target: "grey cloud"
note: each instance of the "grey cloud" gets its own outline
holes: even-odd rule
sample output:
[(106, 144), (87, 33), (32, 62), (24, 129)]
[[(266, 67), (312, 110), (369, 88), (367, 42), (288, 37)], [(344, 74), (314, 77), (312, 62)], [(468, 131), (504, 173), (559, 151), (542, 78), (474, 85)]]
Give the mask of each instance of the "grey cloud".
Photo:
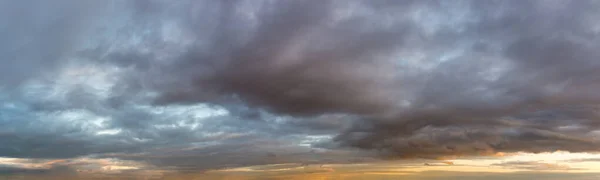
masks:
[(31, 169), (12, 167), (8, 167), (0, 166), (0, 176), (4, 175), (23, 174), (40, 174), (48, 172), (46, 171), (48, 170), (40, 169)]
[[(251, 105), (261, 106), (274, 112), (296, 115), (312, 115), (329, 112), (347, 112), (372, 113), (387, 108), (391, 102), (387, 102), (381, 87), (386, 86), (385, 77), (393, 67), (393, 63), (372, 59), (371, 56), (389, 52), (396, 46), (400, 45), (406, 30), (396, 28), (378, 29), (364, 27), (368, 21), (361, 19), (348, 19), (335, 26), (328, 25), (332, 20), (333, 2), (326, 1), (318, 4), (303, 2), (283, 2), (262, 5), (261, 9), (271, 9), (258, 12), (259, 21), (254, 33), (249, 40), (240, 45), (239, 39), (216, 39), (211, 48), (217, 49), (208, 53), (198, 53), (202, 50), (190, 49), (194, 54), (185, 56), (169, 70), (178, 69), (173, 79), (186, 79), (174, 89), (167, 88), (157, 101), (158, 104), (214, 101), (223, 97), (234, 96)], [(228, 33), (214, 37), (234, 38), (236, 33), (228, 23), (237, 23), (235, 16), (227, 18), (219, 28), (225, 28), (219, 33)], [(226, 47), (219, 47), (221, 43), (232, 44)], [(360, 38), (361, 41), (354, 42), (352, 38)], [(203, 70), (210, 67), (213, 69)]]
[[(51, 109), (29, 111), (24, 104), (19, 104), (25, 107), (3, 109), (6, 126), (2, 127), (0, 152), (2, 156), (25, 158), (55, 158), (100, 157), (126, 159), (149, 163), (158, 167), (176, 167), (181, 170), (190, 169), (205, 169), (251, 165), (258, 165), (272, 162), (283, 163), (304, 163), (345, 162), (353, 157), (342, 156), (333, 158), (329, 153), (312, 153), (311, 147), (299, 146), (300, 142), (308, 145), (328, 140), (324, 139), (319, 140), (307, 139), (305, 135), (330, 135), (338, 131), (338, 127), (330, 123), (344, 124), (342, 116), (324, 116), (304, 121), (291, 117), (280, 117), (262, 111), (264, 118), (259, 121), (243, 119), (234, 114), (229, 114), (209, 105), (155, 107), (126, 105), (118, 109), (88, 107), (87, 109), (73, 109), (69, 106), (57, 106)], [(115, 134), (96, 134), (108, 130), (119, 129)], [(107, 117), (100, 127), (92, 121)], [(269, 158), (268, 153), (275, 154), (275, 157)], [(18, 132), (9, 128), (18, 128)]]
[(479, 117), (459, 116), (466, 119), (460, 119), (454, 115), (440, 116), (433, 116), (429, 114), (419, 119), (395, 119), (382, 121), (374, 119), (380, 123), (366, 126), (362, 124), (348, 130), (336, 138), (339, 143), (365, 149), (376, 149), (387, 155), (410, 157), (434, 158), (441, 156), (468, 155), (491, 155), (497, 152), (516, 152), (520, 151), (539, 152), (547, 152), (559, 150), (567, 150), (573, 152), (595, 151), (599, 144), (594, 138), (592, 131), (598, 128), (594, 126), (584, 125), (580, 128), (576, 126), (569, 130), (568, 125), (587, 123), (588, 119), (579, 120), (561, 113), (556, 117), (512, 119), (508, 117), (497, 118), (493, 116), (489, 117)]
[[(410, 108), (390, 117), (378, 117), (370, 118), (339, 136), (337, 140), (343, 144), (365, 149), (378, 149), (397, 156), (433, 157), (442, 155), (473, 154), (521, 151), (540, 152), (558, 150), (579, 151), (596, 151), (599, 142), (590, 136), (590, 132), (599, 128), (592, 123), (598, 119), (595, 108), (599, 98), (590, 92), (598, 89), (596, 80), (598, 64), (595, 59), (599, 54), (594, 51), (599, 43), (587, 37), (591, 29), (584, 20), (595, 16), (598, 12), (585, 10), (579, 11), (578, 7), (589, 5), (587, 1), (569, 2), (563, 7), (555, 4), (543, 5), (538, 1), (524, 2), (508, 1), (498, 2), (507, 8), (485, 7), (494, 3), (472, 2), (472, 7), (480, 19), (466, 27), (465, 34), (454, 34), (458, 36), (470, 36), (494, 43), (498, 50), (488, 49), (486, 53), (474, 52), (467, 52), (453, 60), (440, 64), (425, 81), (422, 91), (416, 94)], [(569, 125), (581, 125), (579, 132), (569, 131), (560, 128)], [(487, 74), (497, 63), (506, 65), (497, 67), (505, 72)], [(578, 21), (564, 21), (564, 18), (573, 18)], [(551, 16), (558, 12), (562, 15)], [(494, 27), (486, 30), (486, 26)]]
[(103, 5), (90, 1), (75, 1), (63, 0), (50, 2), (42, 1), (29, 0), (16, 2), (6, 1), (1, 3), (0, 36), (3, 40), (0, 44), (0, 58), (3, 64), (0, 68), (0, 82), (2, 86), (19, 84), (28, 79), (41, 75), (47, 75), (60, 65), (69, 54), (73, 52), (90, 25), (88, 22), (93, 19), (93, 15), (101, 11)]
[(146, 163), (159, 168), (169, 167), (176, 171), (185, 172), (194, 172), (200, 170), (221, 169), (270, 164), (300, 164), (304, 166), (315, 165), (374, 161), (370, 154), (352, 151), (336, 150), (322, 150), (316, 151), (312, 148), (308, 147), (299, 147), (292, 143), (281, 140), (269, 140), (263, 138), (261, 139), (247, 139), (243, 142), (232, 142), (213, 145), (198, 146), (191, 148), (166, 148), (156, 149), (138, 154), (106, 154), (101, 157), (116, 158)]

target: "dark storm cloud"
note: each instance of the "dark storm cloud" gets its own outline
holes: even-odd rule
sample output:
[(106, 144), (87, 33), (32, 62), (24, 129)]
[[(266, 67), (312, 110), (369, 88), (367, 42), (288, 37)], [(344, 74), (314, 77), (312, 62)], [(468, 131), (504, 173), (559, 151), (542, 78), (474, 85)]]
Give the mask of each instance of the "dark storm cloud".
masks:
[(317, 156), (314, 161), (344, 162), (352, 159), (326, 152), (310, 153), (310, 148), (327, 148), (332, 152), (345, 151), (347, 147), (378, 152), (390, 157), (436, 157), (458, 155), (485, 155), (497, 152), (590, 151), (598, 150), (598, 108), (600, 84), (598, 26), (595, 21), (600, 15), (596, 1), (266, 1), (144, 1), (91, 3), (87, 2), (2, 2), (0, 37), (6, 40), (0, 42), (0, 88), (0, 156), (28, 158), (69, 158), (93, 155), (135, 160), (159, 166), (191, 167), (199, 169), (272, 163), (304, 163), (301, 159), (314, 155), (333, 156), (332, 160)]
[(214, 39), (209, 39), (208, 52), (203, 53), (202, 49), (190, 49), (191, 53), (169, 68), (169, 72), (180, 72), (169, 75), (174, 79), (185, 80), (173, 88), (166, 88), (157, 101), (158, 104), (205, 102), (229, 96), (236, 96), (248, 104), (263, 107), (277, 113), (297, 115), (312, 115), (330, 112), (371, 113), (383, 111), (391, 104), (385, 96), (388, 92), (382, 92), (387, 84), (386, 77), (392, 75), (393, 62), (375, 59), (372, 56), (388, 53), (401, 44), (404, 35), (408, 30), (401, 27), (378, 28), (378, 24), (369, 28), (369, 18), (354, 18), (333, 23), (335, 3), (331, 1), (323, 1), (318, 3), (291, 1), (264, 2), (256, 15), (258, 27), (246, 31), (254, 32), (247, 41), (234, 37), (247, 32), (238, 32), (237, 27), (242, 16), (228, 11), (233, 11), (241, 5), (234, 3), (223, 3), (219, 22), (213, 35)]

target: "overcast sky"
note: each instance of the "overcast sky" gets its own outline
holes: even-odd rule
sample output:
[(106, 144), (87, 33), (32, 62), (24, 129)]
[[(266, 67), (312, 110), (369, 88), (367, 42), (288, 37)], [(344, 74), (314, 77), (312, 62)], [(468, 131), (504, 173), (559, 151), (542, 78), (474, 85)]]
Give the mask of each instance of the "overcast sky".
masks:
[(243, 178), (270, 177), (288, 179), (292, 176), (331, 175), (341, 179), (351, 179), (350, 173), (378, 179), (386, 177), (479, 179), (482, 174), (501, 179), (552, 177), (556, 178), (597, 179), (600, 167), (600, 93), (600, 1), (574, 0), (304, 0), (126, 0), (7, 0), (0, 3), (0, 177), (43, 178), (159, 178), (204, 176), (216, 179), (232, 176)]

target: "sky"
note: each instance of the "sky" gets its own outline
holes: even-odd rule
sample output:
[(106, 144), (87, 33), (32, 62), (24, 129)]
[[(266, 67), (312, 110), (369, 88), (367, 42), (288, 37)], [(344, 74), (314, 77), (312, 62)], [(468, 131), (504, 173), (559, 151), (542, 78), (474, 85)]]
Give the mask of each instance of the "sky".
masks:
[(0, 1), (0, 179), (372, 179), (432, 180), (437, 179), (534, 179), (600, 179), (600, 93), (600, 1), (588, 0), (226, 0), (12, 0)]

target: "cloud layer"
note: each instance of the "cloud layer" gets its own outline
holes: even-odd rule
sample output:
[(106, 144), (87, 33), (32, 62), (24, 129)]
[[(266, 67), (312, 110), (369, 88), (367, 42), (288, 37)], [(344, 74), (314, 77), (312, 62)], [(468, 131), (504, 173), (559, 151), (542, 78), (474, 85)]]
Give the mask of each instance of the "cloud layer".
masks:
[[(0, 50), (0, 157), (52, 159), (89, 157), (131, 160), (155, 168), (206, 169), (278, 163), (334, 163), (367, 161), (376, 158), (420, 157), (433, 158), (462, 155), (490, 155), (500, 152), (546, 152), (560, 150), (579, 152), (597, 151), (600, 147), (599, 115), (600, 89), (599, 32), (600, 3), (593, 1), (320, 1), (151, 1), (62, 1), (25, 1), (0, 3)], [(11, 167), (0, 172), (16, 171)]]

